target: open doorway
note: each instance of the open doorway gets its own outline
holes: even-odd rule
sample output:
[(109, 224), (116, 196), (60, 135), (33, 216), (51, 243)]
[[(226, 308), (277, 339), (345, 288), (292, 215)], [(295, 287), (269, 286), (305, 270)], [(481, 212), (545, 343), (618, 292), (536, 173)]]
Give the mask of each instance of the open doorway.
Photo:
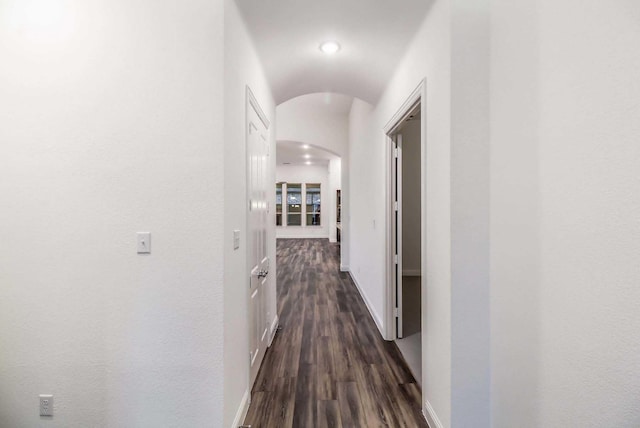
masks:
[(389, 265), (388, 272), (389, 296), (392, 330), (388, 335), (393, 338), (418, 383), (422, 384), (422, 328), (423, 274), (422, 270), (423, 226), (423, 155), (423, 120), (421, 91), (420, 87), (399, 111), (386, 129), (389, 140), (390, 173), (389, 178), (389, 202), (388, 241)]
[(402, 311), (399, 315), (401, 318), (397, 324), (403, 328), (397, 332), (396, 343), (402, 353), (417, 381), (421, 384), (421, 361), (422, 357), (421, 322), (422, 317), (421, 308), (421, 175), (420, 149), (421, 131), (420, 123), (421, 118), (419, 105), (405, 121), (398, 130), (399, 139), (401, 146), (398, 160), (400, 164), (398, 173), (399, 189), (399, 214), (400, 254), (402, 258), (399, 262), (401, 278), (399, 284), (402, 303)]

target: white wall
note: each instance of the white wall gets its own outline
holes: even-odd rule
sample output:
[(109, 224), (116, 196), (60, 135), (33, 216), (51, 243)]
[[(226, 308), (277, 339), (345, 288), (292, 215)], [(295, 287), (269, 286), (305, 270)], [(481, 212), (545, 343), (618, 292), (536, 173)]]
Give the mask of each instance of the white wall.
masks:
[(421, 120), (410, 120), (401, 130), (402, 138), (402, 269), (404, 275), (419, 275), (421, 270), (421, 165)]
[(310, 94), (294, 98), (277, 105), (277, 118), (278, 124), (277, 139), (281, 141), (295, 141), (302, 142), (316, 146), (332, 152), (341, 157), (346, 155), (348, 148), (348, 134), (349, 130), (348, 113), (340, 105), (318, 102), (317, 97), (330, 97), (334, 94)]
[(540, 252), (539, 234), (540, 228), (538, 145), (539, 123), (538, 67), (537, 4), (526, 0), (510, 1), (499, 0), (492, 9), (492, 64), (491, 83), (493, 87), (491, 102), (491, 238), (492, 426), (505, 428), (517, 425), (524, 428), (541, 426), (540, 415), (541, 392), (539, 379), (540, 347)]
[(341, 179), (342, 171), (341, 166), (342, 162), (340, 158), (330, 159), (329, 166), (329, 190), (328, 201), (329, 225), (329, 238), (330, 242), (337, 242), (337, 190), (341, 190)]
[(487, 427), (491, 424), (490, 333), (490, 247), (489, 243), (490, 167), (489, 147), (490, 135), (490, 0), (451, 0), (451, 234), (451, 383), (452, 387), (451, 408), (451, 427)]
[(426, 273), (423, 292), (423, 370), (422, 389), (424, 399), (445, 428), (451, 425), (451, 332), (450, 151), (450, 13), (448, 1), (435, 1), (425, 20), (378, 105), (374, 110), (361, 102), (355, 101), (351, 112), (350, 169), (359, 173), (352, 176), (350, 184), (352, 225), (351, 234), (351, 272), (375, 307), (381, 322), (384, 311), (385, 222), (385, 176), (385, 138), (381, 130), (423, 78), (427, 77), (427, 97), (422, 107), (428, 124), (425, 133), (427, 144), (423, 160), (426, 177), (426, 226), (423, 230), (423, 260), (422, 271)]
[[(329, 238), (330, 197), (329, 170), (327, 165), (277, 165), (275, 182), (299, 183), (303, 185), (307, 183), (321, 183), (321, 226), (286, 226), (286, 214), (283, 212), (283, 226), (276, 227), (276, 238)], [(306, 199), (304, 189), (303, 190), (303, 206)], [(302, 221), (305, 225), (306, 213)], [(286, 203), (283, 195), (283, 205)], [(272, 222), (276, 223), (274, 217)]]
[[(261, 107), (271, 123), (269, 128), (270, 150), (270, 170), (267, 184), (275, 183), (275, 105), (259, 61), (244, 24), (239, 14), (235, 1), (227, 0), (225, 4), (225, 80), (224, 211), (224, 308), (224, 405), (224, 427), (231, 427), (238, 413), (244, 409), (249, 392), (249, 374), (248, 369), (249, 353), (247, 324), (249, 269), (247, 265), (247, 243), (246, 130), (246, 85), (250, 87)], [(277, 275), (275, 260), (275, 223), (268, 222), (269, 257), (272, 261), (266, 289), (267, 303), (267, 318), (276, 319), (276, 296), (275, 279)], [(240, 249), (233, 251), (233, 230), (240, 230)], [(271, 208), (275, 206), (275, 190), (269, 194)]]
[(640, 3), (618, 0), (605, 3), (540, 0), (536, 2), (518, 1), (498, 1), (493, 11), (492, 64), (492, 241), (493, 423), (495, 427), (532, 427), (597, 426), (634, 427), (640, 426), (640, 353), (640, 297), (638, 260), (640, 256), (638, 177), (640, 158), (640, 114), (638, 74), (640, 63)]
[[(0, 4), (0, 118), (0, 193), (2, 201), (0, 223), (0, 427), (171, 426), (220, 426), (222, 420), (223, 222), (223, 56), (223, 14), (221, 1), (141, 1), (28, 2), (15, 0)], [(54, 417), (46, 422), (38, 417), (38, 394), (42, 393), (55, 394)], [(151, 231), (152, 254), (136, 255), (135, 232)]]
[(350, 143), (349, 170), (358, 172), (350, 175), (348, 191), (351, 196), (347, 203), (349, 207), (350, 229), (344, 234), (350, 236), (349, 259), (350, 263), (349, 268), (352, 275), (358, 284), (379, 328), (384, 329), (384, 290), (382, 286), (384, 274), (384, 190), (384, 166), (382, 148), (371, 143), (377, 129), (372, 124), (374, 111), (373, 106), (359, 99), (354, 99), (350, 115)]
[(372, 110), (357, 100), (352, 107), (349, 170), (359, 172), (352, 175), (350, 184), (352, 225), (351, 236), (351, 272), (365, 295), (379, 324), (384, 323), (385, 299), (385, 206), (386, 166), (385, 139), (382, 129), (422, 79), (426, 78), (426, 99), (423, 105), (426, 118), (426, 148), (422, 162), (425, 169), (422, 250), (422, 272), (426, 273), (423, 289), (423, 393), (429, 418), (434, 425), (461, 427), (467, 426), (484, 427), (490, 425), (489, 330), (489, 227), (488, 79), (488, 3), (439, 0), (433, 3), (421, 27), (377, 105)]

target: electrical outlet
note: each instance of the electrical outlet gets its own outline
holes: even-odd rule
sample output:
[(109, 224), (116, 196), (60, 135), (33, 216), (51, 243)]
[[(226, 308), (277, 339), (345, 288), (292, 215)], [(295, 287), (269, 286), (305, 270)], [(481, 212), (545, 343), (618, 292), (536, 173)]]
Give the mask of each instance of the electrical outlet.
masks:
[(40, 416), (53, 416), (53, 395), (40, 395), (39, 398), (39, 404)]

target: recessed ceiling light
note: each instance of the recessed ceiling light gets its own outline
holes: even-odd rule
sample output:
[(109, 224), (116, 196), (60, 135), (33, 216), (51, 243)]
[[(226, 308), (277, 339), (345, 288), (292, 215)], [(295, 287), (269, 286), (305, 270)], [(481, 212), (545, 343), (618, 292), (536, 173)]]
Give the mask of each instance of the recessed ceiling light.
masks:
[(308, 149), (311, 147), (307, 144), (305, 144), (301, 147), (304, 149)]
[(330, 54), (328, 55), (334, 54), (339, 51), (341, 47), (339, 43), (335, 41), (324, 41), (320, 46), (320, 50), (326, 54)]
[(311, 163), (312, 162), (308, 161), (307, 160), (306, 165), (311, 165)]
[(304, 158), (308, 159), (312, 156), (310, 154), (306, 154), (305, 153)]

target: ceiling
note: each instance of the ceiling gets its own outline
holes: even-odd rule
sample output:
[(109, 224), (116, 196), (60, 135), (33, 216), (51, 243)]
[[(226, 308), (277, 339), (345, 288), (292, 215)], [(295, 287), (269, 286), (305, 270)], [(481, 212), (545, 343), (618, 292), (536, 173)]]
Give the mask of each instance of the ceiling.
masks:
[[(285, 103), (291, 104), (294, 108), (306, 111), (313, 111), (326, 114), (328, 113), (348, 116), (350, 112), (354, 97), (336, 93), (313, 93), (296, 97), (286, 101)], [(283, 107), (280, 105), (279, 109)]]
[[(377, 101), (392, 73), (422, 21), (433, 0), (236, 0), (263, 64), (277, 104), (297, 96), (310, 93), (325, 92), (343, 93), (373, 103)], [(319, 50), (319, 45), (325, 40), (337, 40), (343, 48), (335, 55), (326, 55)]]
[[(293, 141), (277, 141), (276, 160), (277, 165), (306, 165), (306, 162), (311, 162), (311, 165), (321, 165), (326, 166), (331, 159), (338, 159), (339, 157), (332, 153), (323, 149)], [(309, 156), (308, 159), (305, 155)]]

